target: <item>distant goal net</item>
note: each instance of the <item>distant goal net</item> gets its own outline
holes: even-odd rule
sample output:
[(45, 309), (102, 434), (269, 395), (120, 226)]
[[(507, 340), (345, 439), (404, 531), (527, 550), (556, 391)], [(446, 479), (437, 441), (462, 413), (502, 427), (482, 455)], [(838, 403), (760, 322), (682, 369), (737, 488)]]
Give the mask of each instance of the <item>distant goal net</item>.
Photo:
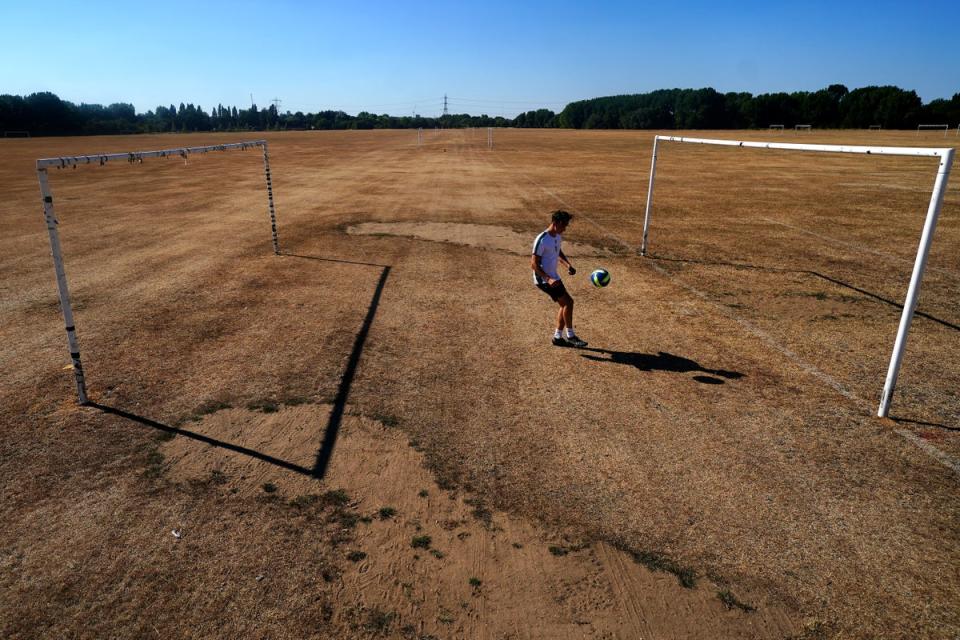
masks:
[(3, 138), (30, 138), (31, 136), (30, 132), (25, 130), (12, 130), (8, 131), (3, 131)]
[(38, 159), (36, 165), (43, 205), (44, 215), (49, 237), (58, 290), (60, 305), (63, 315), (79, 404), (89, 404), (84, 373), (80, 358), (79, 346), (70, 299), (58, 229), (58, 221), (55, 214), (53, 194), (49, 184), (49, 169), (77, 168), (82, 165), (102, 166), (112, 162), (126, 162), (139, 165), (147, 158), (181, 157), (185, 160), (192, 155), (218, 151), (243, 150), (262, 147), (268, 209), (274, 253), (280, 255), (267, 142), (263, 139), (254, 141), (196, 147), (189, 147), (152, 151), (74, 156)]
[(925, 131), (942, 131), (945, 138), (949, 129), (949, 124), (919, 124), (917, 130), (917, 135)]
[(901, 317), (877, 414), (881, 417), (888, 417), (893, 393), (896, 385), (909, 331), (919, 296), (920, 288), (937, 222), (939, 217), (954, 156), (954, 148), (935, 148), (837, 145), (745, 141), (696, 138), (656, 135), (654, 142), (645, 213), (641, 249), (641, 255), (646, 255), (648, 247), (648, 236), (651, 217), (659, 143), (664, 142), (775, 150), (893, 156), (935, 157), (939, 159), (939, 164)]
[(812, 133), (813, 128), (811, 124), (796, 124), (794, 128), (795, 133), (805, 132), (806, 133)]

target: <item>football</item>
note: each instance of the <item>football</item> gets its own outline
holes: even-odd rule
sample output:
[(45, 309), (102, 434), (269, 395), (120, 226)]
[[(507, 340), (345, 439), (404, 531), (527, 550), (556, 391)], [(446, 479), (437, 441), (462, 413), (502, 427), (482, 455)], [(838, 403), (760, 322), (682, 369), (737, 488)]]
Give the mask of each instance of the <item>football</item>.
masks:
[(609, 272), (603, 269), (597, 269), (591, 273), (590, 279), (594, 286), (599, 287), (606, 287), (610, 283), (611, 279)]

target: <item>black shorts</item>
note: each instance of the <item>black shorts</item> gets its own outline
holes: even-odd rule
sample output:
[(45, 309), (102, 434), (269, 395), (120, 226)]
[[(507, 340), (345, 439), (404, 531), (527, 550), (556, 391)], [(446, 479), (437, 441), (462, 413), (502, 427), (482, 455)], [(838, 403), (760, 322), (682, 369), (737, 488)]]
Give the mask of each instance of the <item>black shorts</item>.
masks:
[(563, 283), (562, 280), (551, 286), (545, 283), (540, 283), (536, 284), (537, 288), (543, 291), (549, 295), (553, 301), (558, 302), (560, 298), (566, 296), (567, 292)]

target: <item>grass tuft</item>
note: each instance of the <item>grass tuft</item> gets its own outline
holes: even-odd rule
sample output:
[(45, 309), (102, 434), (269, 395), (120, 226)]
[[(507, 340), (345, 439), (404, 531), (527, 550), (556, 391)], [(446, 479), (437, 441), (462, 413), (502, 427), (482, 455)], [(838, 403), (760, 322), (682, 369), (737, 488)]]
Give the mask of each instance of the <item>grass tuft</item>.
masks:
[(422, 535), (418, 536), (415, 536), (412, 538), (411, 545), (412, 548), (416, 548), (429, 549), (432, 541), (431, 537), (428, 535)]
[(347, 554), (347, 559), (352, 562), (356, 563), (361, 561), (367, 557), (366, 553), (362, 551), (352, 551)]
[(390, 519), (394, 517), (397, 512), (395, 508), (388, 506), (383, 506), (378, 511), (378, 515), (379, 519), (384, 520)]
[(279, 411), (279, 406), (275, 401), (269, 400), (257, 400), (247, 404), (247, 409), (253, 411), (259, 411), (263, 413), (273, 413)]
[(717, 596), (729, 611), (735, 608), (744, 612), (749, 613), (756, 611), (755, 607), (747, 603), (741, 601), (730, 591), (725, 589), (718, 592)]

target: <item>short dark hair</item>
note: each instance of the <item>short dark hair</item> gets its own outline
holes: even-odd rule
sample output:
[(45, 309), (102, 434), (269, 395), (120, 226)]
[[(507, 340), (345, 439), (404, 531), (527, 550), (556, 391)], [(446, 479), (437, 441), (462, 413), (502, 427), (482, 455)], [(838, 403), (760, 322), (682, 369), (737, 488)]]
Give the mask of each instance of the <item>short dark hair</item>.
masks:
[(569, 224), (573, 217), (573, 215), (568, 212), (564, 210), (557, 210), (553, 212), (551, 219), (553, 223), (564, 224)]

